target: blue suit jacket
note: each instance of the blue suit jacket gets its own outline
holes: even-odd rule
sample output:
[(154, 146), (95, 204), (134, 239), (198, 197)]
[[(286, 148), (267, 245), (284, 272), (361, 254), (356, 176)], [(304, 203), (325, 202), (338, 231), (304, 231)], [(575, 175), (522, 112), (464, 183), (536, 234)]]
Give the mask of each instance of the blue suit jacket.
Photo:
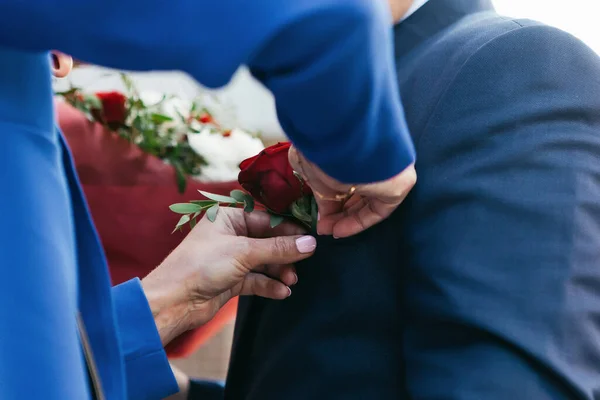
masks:
[(345, 240), (321, 239), (314, 257), (298, 265), (299, 282), (288, 300), (277, 302), (254, 298), (241, 301), (226, 394), (228, 400), (322, 399), (517, 400), (600, 399), (600, 58), (584, 44), (562, 31), (530, 21), (509, 19), (495, 14), (488, 0), (432, 0), (395, 28), (397, 67), (407, 120), (419, 155), (416, 167), (419, 179), (414, 191), (392, 218), (359, 236)]
[[(385, 26), (389, 18), (386, 3), (367, 0), (228, 1), (141, 1), (91, 0), (29, 1), (9, 0), (0, 2), (0, 209), (3, 217), (0, 226), (0, 295), (4, 303), (0, 310), (0, 399), (85, 399), (89, 394), (75, 322), (76, 310), (82, 311), (107, 397), (112, 400), (162, 398), (177, 390), (145, 297), (137, 279), (111, 290), (106, 264), (63, 139), (55, 128), (48, 49), (59, 49), (85, 61), (128, 69), (183, 69), (208, 86), (224, 85), (242, 62), (275, 93), (282, 126), (302, 151), (336, 178), (352, 182), (373, 181), (395, 175), (413, 161), (414, 154), (395, 86), (391, 36)], [(378, 161), (378, 168), (366, 168)]]

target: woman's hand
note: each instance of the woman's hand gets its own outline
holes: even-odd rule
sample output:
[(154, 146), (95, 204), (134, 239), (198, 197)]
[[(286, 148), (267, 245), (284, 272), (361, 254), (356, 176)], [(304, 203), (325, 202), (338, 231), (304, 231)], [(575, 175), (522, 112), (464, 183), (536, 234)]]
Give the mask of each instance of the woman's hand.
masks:
[(239, 209), (221, 208), (214, 223), (203, 218), (199, 223), (161, 265), (141, 281), (154, 316), (159, 333), (164, 344), (186, 331), (197, 327), (209, 321), (226, 302), (237, 295), (256, 295), (279, 300), (287, 298), (291, 293), (290, 287), (298, 282), (293, 263), (311, 256), (316, 248), (316, 240), (310, 236), (302, 236), (304, 230), (291, 223), (283, 223), (275, 228), (271, 228), (269, 215), (262, 212), (246, 213)]
[(51, 70), (53, 75), (58, 78), (64, 78), (70, 73), (73, 68), (73, 61), (72, 57), (61, 52), (57, 51), (51, 51)]
[(289, 152), (289, 161), (295, 171), (301, 174), (313, 190), (319, 211), (319, 219), (317, 225), (317, 232), (322, 235), (332, 235), (337, 238), (352, 236), (361, 232), (389, 217), (392, 213), (402, 202), (416, 183), (416, 174), (413, 164), (399, 174), (385, 181), (354, 186), (340, 183), (326, 174), (316, 165), (305, 158), (296, 148), (292, 147)]

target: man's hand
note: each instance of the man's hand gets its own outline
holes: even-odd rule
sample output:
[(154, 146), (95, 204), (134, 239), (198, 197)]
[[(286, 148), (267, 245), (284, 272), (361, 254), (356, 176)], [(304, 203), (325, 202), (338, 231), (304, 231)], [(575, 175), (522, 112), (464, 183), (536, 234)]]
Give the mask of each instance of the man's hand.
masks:
[(313, 190), (319, 211), (319, 219), (317, 225), (317, 232), (322, 235), (332, 235), (337, 238), (352, 236), (365, 230), (389, 217), (405, 198), (416, 183), (416, 172), (412, 164), (398, 175), (386, 181), (354, 186), (340, 183), (327, 175), (317, 166), (308, 160), (298, 151), (293, 146), (289, 152), (289, 160), (294, 170), (301, 174)]
[(283, 223), (275, 228), (270, 228), (270, 218), (267, 213), (259, 212), (246, 213), (239, 209), (221, 208), (214, 223), (203, 218), (200, 222), (160, 266), (143, 279), (142, 283), (156, 322), (162, 341), (166, 344), (182, 333), (208, 322), (227, 301), (238, 295), (255, 295), (279, 300), (287, 298), (291, 293), (290, 287), (298, 281), (293, 263), (311, 256), (316, 248), (316, 239), (310, 236), (303, 236), (303, 230), (292, 223)]

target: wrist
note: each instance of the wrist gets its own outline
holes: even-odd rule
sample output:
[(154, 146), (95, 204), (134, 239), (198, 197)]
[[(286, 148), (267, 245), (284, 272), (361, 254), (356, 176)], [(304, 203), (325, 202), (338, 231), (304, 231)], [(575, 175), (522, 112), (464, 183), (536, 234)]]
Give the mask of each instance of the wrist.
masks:
[(179, 296), (174, 295), (172, 290), (169, 290), (169, 285), (164, 285), (151, 274), (142, 281), (142, 286), (155, 322), (163, 346), (169, 343), (175, 338), (189, 329), (186, 323), (187, 306), (185, 302), (180, 299)]

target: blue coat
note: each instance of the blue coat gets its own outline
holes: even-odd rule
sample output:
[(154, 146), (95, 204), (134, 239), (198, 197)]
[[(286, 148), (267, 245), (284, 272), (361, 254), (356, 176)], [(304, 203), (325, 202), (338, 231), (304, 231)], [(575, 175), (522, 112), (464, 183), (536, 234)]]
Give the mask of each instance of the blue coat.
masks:
[(240, 302), (233, 354), (226, 389), (226, 400), (362, 400), (366, 399), (473, 400), (598, 400), (600, 391), (600, 57), (568, 33), (532, 21), (507, 18), (494, 13), (490, 0), (431, 0), (395, 29), (397, 69), (408, 123), (419, 156), (416, 165), (419, 181), (407, 200), (390, 219), (356, 237), (340, 240), (321, 238), (315, 256), (298, 265), (299, 281), (289, 299), (279, 302), (247, 297)]
[(48, 49), (58, 49), (84, 61), (127, 69), (182, 69), (211, 88), (226, 84), (240, 63), (247, 63), (255, 75), (275, 93), (280, 119), (290, 137), (306, 155), (337, 179), (354, 183), (383, 179), (396, 174), (415, 159), (397, 92), (393, 66), (391, 34), (387, 28), (389, 17), (385, 3), (368, 0), (226, 1), (141, 1), (93, 0), (30, 1), (8, 0), (0, 2), (0, 200), (0, 298), (0, 399), (39, 398), (55, 400), (88, 398), (89, 390), (74, 318), (78, 308), (83, 314), (105, 391), (109, 399), (140, 399), (163, 398), (177, 389), (139, 281), (130, 281), (111, 290), (105, 260), (64, 141), (55, 127)]

